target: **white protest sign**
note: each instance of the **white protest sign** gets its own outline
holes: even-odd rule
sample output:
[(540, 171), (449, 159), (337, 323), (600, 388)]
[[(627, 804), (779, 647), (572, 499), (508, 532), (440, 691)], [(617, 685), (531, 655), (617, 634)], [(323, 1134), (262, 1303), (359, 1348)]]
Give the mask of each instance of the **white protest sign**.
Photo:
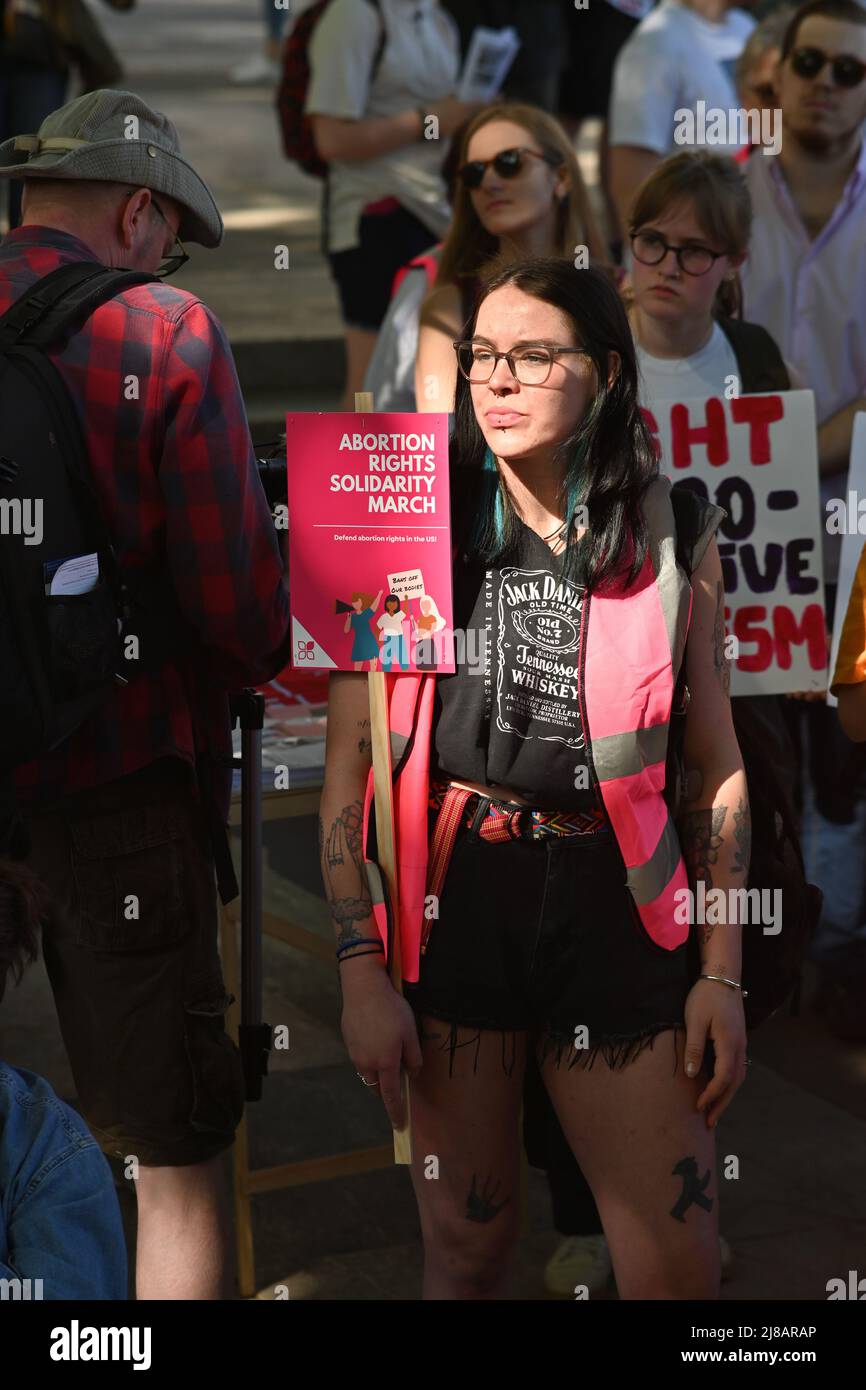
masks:
[(824, 690), (827, 683), (821, 532), (814, 399), (811, 390), (725, 398), (721, 396), (659, 403), (643, 414), (660, 450), (660, 469), (675, 485), (683, 482), (728, 512), (717, 533), (725, 592), (727, 633), (734, 638), (731, 695), (764, 694)]
[[(841, 633), (847, 611), (856, 571), (866, 539), (866, 413), (859, 412), (855, 415), (845, 496), (826, 502), (825, 524), (830, 535), (843, 535), (838, 577), (829, 671), (831, 680), (837, 662)], [(828, 704), (834, 705), (838, 703), (834, 696), (828, 694)]]
[(386, 577), (390, 592), (403, 599), (419, 598), (426, 593), (421, 570), (416, 568), (392, 574), (387, 574)]

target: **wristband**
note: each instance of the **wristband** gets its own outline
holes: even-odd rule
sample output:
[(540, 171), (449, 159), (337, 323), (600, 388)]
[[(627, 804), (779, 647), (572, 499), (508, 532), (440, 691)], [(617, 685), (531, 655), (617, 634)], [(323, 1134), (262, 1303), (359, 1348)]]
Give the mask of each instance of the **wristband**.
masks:
[(702, 973), (699, 977), (701, 979), (711, 980), (724, 983), (730, 987), (739, 990), (744, 999), (748, 997), (748, 992), (742, 988), (741, 983), (718, 975)]
[(345, 955), (338, 959), (338, 964), (341, 964), (348, 960), (371, 954), (380, 954), (384, 955), (384, 951), (381, 944), (378, 949), (374, 948), (359, 951), (353, 956)]
[(352, 949), (357, 946), (364, 945), (377, 945), (380, 949), (384, 949), (380, 937), (374, 938), (357, 938), (343, 943), (337, 947), (336, 954), (339, 960), (341, 954)]

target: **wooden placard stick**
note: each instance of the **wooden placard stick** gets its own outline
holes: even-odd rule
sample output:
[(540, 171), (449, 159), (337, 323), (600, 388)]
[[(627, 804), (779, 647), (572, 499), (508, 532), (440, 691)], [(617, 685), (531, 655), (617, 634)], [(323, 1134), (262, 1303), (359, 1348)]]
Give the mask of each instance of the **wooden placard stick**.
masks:
[[(393, 929), (391, 980), (395, 989), (402, 994), (402, 969), (399, 924), (399, 906), (394, 825), (392, 767), (386, 696), (385, 673), (382, 669), (368, 672), (368, 687), (370, 711), (378, 862), (386, 883), (391, 909)], [(405, 1112), (405, 1127), (393, 1133), (395, 1164), (408, 1164), (412, 1161), (409, 1082), (407, 1073), (402, 1071), (402, 1083)], [(354, 399), (355, 411), (372, 413), (374, 408), (372, 392), (357, 392)]]

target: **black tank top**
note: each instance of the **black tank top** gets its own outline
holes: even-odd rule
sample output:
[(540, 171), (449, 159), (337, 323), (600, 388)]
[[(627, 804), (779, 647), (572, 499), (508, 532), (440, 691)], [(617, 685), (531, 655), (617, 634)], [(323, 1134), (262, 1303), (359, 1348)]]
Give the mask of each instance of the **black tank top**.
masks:
[[(476, 503), (477, 472), (456, 466), (451, 469), (452, 526), (457, 552), (453, 567), (456, 674), (437, 676), (433, 717), (431, 773), (511, 789), (539, 808), (598, 812), (600, 799), (587, 756), (583, 688), (586, 595), (582, 586), (562, 580), (564, 555), (554, 555), (545, 541), (521, 522), (514, 552), (485, 567), (468, 548), (468, 531)], [(725, 513), (682, 484), (672, 488), (671, 497), (678, 538), (678, 561), (691, 575)]]
[(512, 552), (488, 567), (463, 550), (471, 485), (464, 469), (453, 470), (454, 532), (460, 543), (454, 566), (454, 610), (456, 674), (437, 677), (430, 767), (437, 775), (507, 787), (541, 808), (594, 811), (598, 804), (586, 757), (581, 686), (584, 588), (562, 579), (563, 560), (536, 533), (519, 521), (519, 538)]

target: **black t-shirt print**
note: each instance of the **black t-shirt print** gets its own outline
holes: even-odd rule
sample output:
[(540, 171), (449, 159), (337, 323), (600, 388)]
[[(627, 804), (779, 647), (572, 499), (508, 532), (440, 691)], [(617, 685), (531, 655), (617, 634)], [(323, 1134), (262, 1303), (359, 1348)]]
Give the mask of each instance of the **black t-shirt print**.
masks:
[(454, 569), (455, 627), (464, 631), (463, 651), (457, 646), (457, 673), (438, 677), (434, 715), (434, 766), (441, 775), (511, 788), (538, 806), (560, 810), (591, 809), (597, 805), (587, 764), (580, 694), (581, 646), (585, 595), (583, 587), (562, 579), (563, 562), (535, 532), (519, 522), (519, 537), (514, 552), (491, 567), (459, 554)]

